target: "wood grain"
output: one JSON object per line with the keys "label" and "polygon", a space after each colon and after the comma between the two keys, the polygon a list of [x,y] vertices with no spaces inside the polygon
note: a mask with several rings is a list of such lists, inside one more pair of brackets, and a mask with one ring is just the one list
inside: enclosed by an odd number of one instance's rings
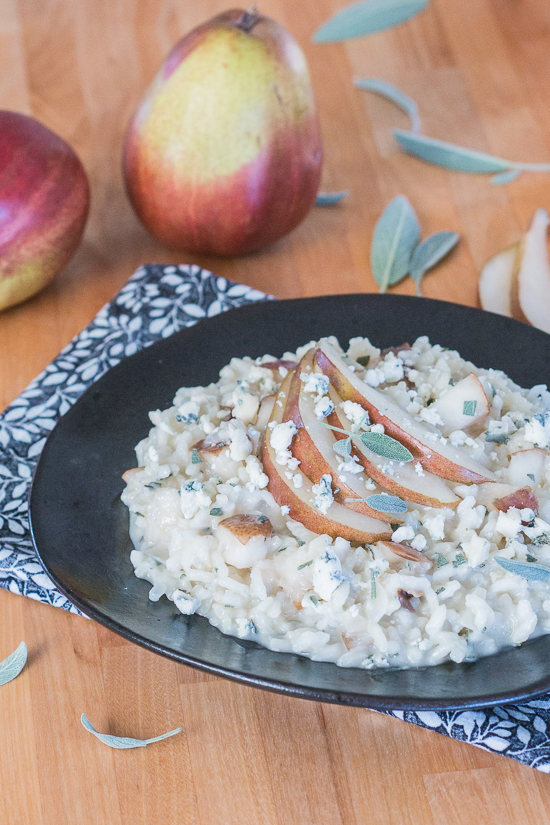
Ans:
{"label": "wood grain", "polygon": [[[473,305],[477,304],[477,272],[488,256],[517,238],[536,207],[550,207],[549,175],[527,174],[506,187],[493,187],[485,177],[446,172],[401,154],[392,137],[392,127],[407,127],[407,118],[388,102],[352,87],[353,76],[377,76],[396,84],[418,102],[425,133],[520,161],[550,160],[550,7],[546,0],[433,0],[427,12],[393,30],[344,44],[313,46],[310,34],[346,0],[262,0],[261,10],[281,21],[296,35],[306,51],[319,103],[326,154],[323,189],[350,189],[349,197],[335,209],[315,209],[290,236],[253,255],[233,260],[193,256],[161,248],[138,223],[125,196],[119,164],[125,124],[167,51],[183,33],[227,6],[220,0],[4,0],[0,5],[0,106],[30,113],[66,138],[80,154],[92,182],[92,210],[82,246],[62,275],[39,296],[0,315],[0,409],[7,405],[144,262],[195,263],[283,298],[311,295],[376,290],[369,268],[370,237],[382,208],[395,194],[407,194],[419,214],[424,234],[448,228],[461,232],[461,245],[442,268],[425,279],[426,295]],[[0,659],[25,639],[30,651],[29,665],[17,680],[0,690],[0,822],[4,825],[219,825],[453,825],[550,823],[550,778],[514,762],[366,710],[314,704],[253,690],[175,664],[131,645],[91,621],[0,591]],[[80,727],[82,711],[100,731],[145,738],[181,726],[183,733],[146,749],[113,752]],[[410,280],[395,288],[400,293],[413,293]]]}

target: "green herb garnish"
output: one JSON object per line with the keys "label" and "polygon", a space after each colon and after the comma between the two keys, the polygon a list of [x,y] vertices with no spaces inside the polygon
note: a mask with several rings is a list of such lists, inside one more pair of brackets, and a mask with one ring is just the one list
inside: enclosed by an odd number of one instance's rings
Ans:
{"label": "green herb garnish", "polygon": [[198,452],[196,448],[193,448],[192,453],[192,457],[191,459],[193,464],[203,463],[203,461]]}
{"label": "green herb garnish", "polygon": [[439,568],[448,564],[449,563],[447,559],[443,554],[439,553],[437,555],[437,567]]}
{"label": "green herb garnish", "polygon": [[27,659],[27,647],[25,642],[21,642],[17,649],[0,663],[0,685],[6,684],[16,678],[22,670],[26,663]]}
{"label": "green herb garnish", "polygon": [[476,410],[477,404],[477,400],[468,400],[463,402],[463,415],[470,416],[474,416]]}
{"label": "green herb garnish", "polygon": [[309,566],[313,563],[313,560],[310,560],[298,566],[297,570],[301,570]]}
{"label": "green herb garnish", "polygon": [[452,563],[454,568],[456,568],[466,563],[468,561],[467,560],[462,552],[458,552],[455,558]]}
{"label": "green herb garnish", "polygon": [[212,508],[210,511],[210,515],[215,516],[219,516],[223,515],[223,509],[221,508]]}

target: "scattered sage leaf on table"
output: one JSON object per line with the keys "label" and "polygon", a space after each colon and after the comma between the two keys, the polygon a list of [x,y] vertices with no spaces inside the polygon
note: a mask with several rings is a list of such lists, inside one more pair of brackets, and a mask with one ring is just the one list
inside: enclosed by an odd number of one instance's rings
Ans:
{"label": "scattered sage leaf on table", "polygon": [[16,678],[25,666],[27,659],[27,645],[22,641],[15,651],[0,663],[0,686],[6,684]]}
{"label": "scattered sage leaf on table", "polygon": [[94,735],[103,743],[115,749],[128,749],[147,746],[147,745],[167,738],[181,732],[181,728],[179,728],[154,738],[143,740],[125,737],[121,737],[99,733],[92,725],[83,712],[81,718],[81,722],[85,729]]}
{"label": "scattered sage leaf on table", "polygon": [[548,581],[550,578],[550,568],[536,563],[522,562],[512,560],[501,557],[495,557],[495,561],[505,570],[532,581]]}
{"label": "scattered sage leaf on table", "polygon": [[341,201],[349,194],[349,190],[343,190],[336,192],[319,192],[316,198],[316,202],[315,202],[317,206],[329,206],[338,204]]}
{"label": "scattered sage leaf on table", "polygon": [[314,33],[312,40],[316,43],[325,43],[336,42],[370,34],[398,25],[419,13],[427,7],[429,0],[362,0],[343,9],[331,18]]}
{"label": "scattered sage leaf on table", "polygon": [[513,181],[518,178],[521,174],[521,170],[517,169],[514,169],[494,175],[491,179],[491,185],[503,185]]}
{"label": "scattered sage leaf on table", "polygon": [[421,128],[421,123],[418,108],[416,103],[397,87],[386,81],[376,78],[360,78],[354,80],[354,85],[358,88],[369,91],[384,97],[392,102],[408,115],[411,121],[411,132],[415,133],[419,133]]}
{"label": "scattered sage leaf on table", "polygon": [[459,234],[449,231],[441,231],[430,236],[417,246],[413,253],[411,260],[410,274],[415,282],[417,295],[421,297],[421,284],[424,274],[438,263],[452,250],[459,240]]}
{"label": "scattered sage leaf on table", "polygon": [[399,195],[389,203],[377,223],[374,231],[371,248],[371,267],[373,276],[380,288],[381,293],[385,292],[389,286],[396,284],[408,274],[410,266],[411,256],[421,237],[419,223],[413,208],[405,196]]}
{"label": "scattered sage leaf on table", "polygon": [[409,462],[413,460],[413,456],[406,447],[396,440],[384,434],[375,432],[364,432],[359,437],[362,443],[372,452],[391,461],[404,462]]}
{"label": "scattered sage leaf on table", "polygon": [[498,183],[500,177],[500,183],[508,181],[499,173],[508,173],[514,171],[532,171],[545,172],[550,171],[550,164],[527,163],[510,161],[475,150],[463,147],[447,142],[402,130],[394,130],[393,134],[403,149],[407,152],[428,162],[451,170],[479,174],[496,174]]}

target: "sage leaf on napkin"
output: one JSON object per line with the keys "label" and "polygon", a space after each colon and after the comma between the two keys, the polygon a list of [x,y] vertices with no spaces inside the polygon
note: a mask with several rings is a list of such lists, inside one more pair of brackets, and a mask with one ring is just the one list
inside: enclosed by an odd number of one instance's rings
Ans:
{"label": "sage leaf on napkin", "polygon": [[103,743],[115,749],[128,749],[147,746],[147,745],[167,738],[181,732],[181,728],[176,729],[162,735],[149,739],[143,740],[125,737],[121,737],[99,733],[92,725],[83,712],[81,718],[81,722],[85,729],[94,735]]}
{"label": "sage leaf on napkin", "polygon": [[397,87],[390,83],[377,78],[360,78],[354,80],[354,85],[359,89],[370,91],[383,97],[389,100],[399,107],[404,112],[408,115],[411,121],[411,133],[420,133],[421,123],[417,104]]}
{"label": "sage leaf on napkin", "polygon": [[348,194],[350,190],[343,190],[336,192],[319,192],[317,195],[315,204],[318,206],[329,206],[334,205],[338,203],[344,199]]}
{"label": "sage leaf on napkin", "polygon": [[392,132],[399,143],[405,151],[428,162],[451,170],[478,174],[497,173],[507,173],[513,171],[537,171],[541,172],[550,171],[550,164],[544,164],[513,162],[471,149],[463,147],[447,142],[406,131],[397,129]]}
{"label": "sage leaf on napkin", "polygon": [[515,561],[501,557],[495,557],[495,561],[505,570],[532,581],[546,581],[550,580],[550,568],[536,563]]}
{"label": "sage leaf on napkin", "polygon": [[25,666],[27,659],[27,645],[22,641],[15,651],[0,663],[0,686],[6,684],[16,678]]}
{"label": "sage leaf on napkin", "polygon": [[395,26],[409,19],[425,9],[430,0],[363,0],[345,8],[332,17],[315,32],[311,40],[316,43],[326,43],[337,42],[370,34]]}
{"label": "sage leaf on napkin", "polygon": [[371,267],[373,276],[380,288],[381,293],[385,292],[388,287],[399,282],[408,274],[412,254],[421,237],[419,223],[413,208],[405,196],[399,194],[385,209],[375,227],[371,249]]}
{"label": "sage leaf on napkin", "polygon": [[359,437],[362,443],[372,452],[391,461],[402,462],[409,462],[413,460],[413,456],[406,447],[396,440],[384,434],[375,432],[364,432]]}
{"label": "sage leaf on napkin", "polygon": [[456,232],[446,231],[441,231],[430,236],[417,246],[413,253],[411,260],[410,274],[415,282],[415,286],[416,294],[421,298],[421,284],[424,274],[442,260],[456,245],[459,240],[459,236]]}

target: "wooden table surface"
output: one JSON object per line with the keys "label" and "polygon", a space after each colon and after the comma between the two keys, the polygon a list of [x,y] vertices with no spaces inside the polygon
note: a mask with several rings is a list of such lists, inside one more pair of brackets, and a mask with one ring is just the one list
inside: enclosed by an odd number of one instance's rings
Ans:
{"label": "wooden table surface", "polygon": [[[419,214],[424,234],[443,229],[458,230],[463,238],[453,258],[425,280],[425,295],[476,305],[478,269],[491,254],[517,238],[536,207],[550,207],[550,175],[529,173],[506,187],[491,186],[486,177],[437,170],[398,152],[390,128],[408,126],[406,117],[388,102],[353,88],[352,76],[376,76],[397,84],[419,103],[425,133],[516,160],[550,161],[550,5],[544,0],[433,0],[427,12],[396,29],[339,45],[312,45],[310,36],[345,0],[262,0],[260,10],[288,26],[306,50],[318,99],[326,154],[323,189],[350,189],[348,198],[339,208],[315,209],[291,235],[255,255],[234,259],[203,258],[161,248],[141,228],[124,195],[120,169],[122,133],[129,116],[170,46],[185,32],[227,6],[222,0],[2,0],[0,7],[0,107],[29,113],[63,136],[77,149],[91,180],[93,204],[83,244],[74,259],[53,285],[25,304],[0,314],[0,409],[7,405],[145,261],[193,262],[282,298],[376,290],[369,269],[370,239],[376,219],[390,198],[405,193]],[[25,639],[31,656],[23,675],[0,690],[0,822],[4,825],[199,825],[383,825],[412,823],[458,825],[550,822],[550,777],[512,761],[369,711],[317,704],[254,690],[179,665],[134,646],[90,621],[0,590],[0,660]],[[82,710],[104,732],[146,738],[181,725],[184,733],[146,749],[114,752],[93,738],[79,724]],[[410,279],[395,291],[413,293]]]}

